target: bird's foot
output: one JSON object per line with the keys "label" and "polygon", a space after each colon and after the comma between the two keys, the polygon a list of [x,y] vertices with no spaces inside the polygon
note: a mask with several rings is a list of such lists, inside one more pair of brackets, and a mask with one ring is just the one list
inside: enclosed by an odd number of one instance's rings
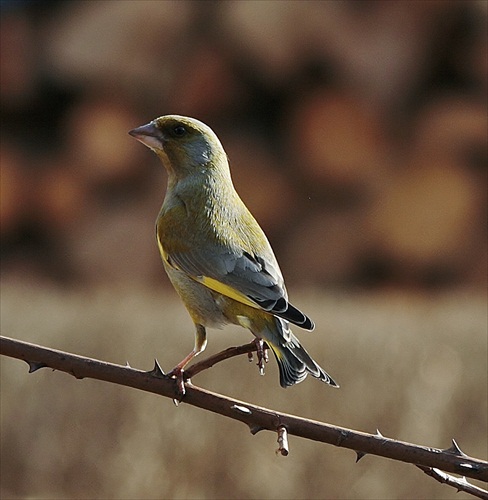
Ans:
{"label": "bird's foot", "polygon": [[184,370],[179,366],[177,366],[165,375],[168,376],[166,377],[175,379],[176,384],[176,388],[177,398],[174,398],[173,401],[177,407],[180,401],[181,402],[185,394],[185,383]]}
{"label": "bird's foot", "polygon": [[[256,347],[256,353],[258,361],[257,364],[260,374],[263,375],[265,374],[265,365],[269,359],[268,352],[268,348],[262,339],[255,338],[252,342]],[[253,354],[251,351],[248,355],[249,362],[253,362]]]}

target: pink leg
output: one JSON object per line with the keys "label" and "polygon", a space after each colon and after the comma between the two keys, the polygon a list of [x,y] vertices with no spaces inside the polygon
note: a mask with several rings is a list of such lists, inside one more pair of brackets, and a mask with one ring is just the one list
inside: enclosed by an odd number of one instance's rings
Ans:
{"label": "pink leg", "polygon": [[190,361],[204,350],[207,342],[206,337],[206,331],[203,325],[196,324],[195,346],[193,350],[169,372],[165,375],[168,377],[176,379],[177,388],[180,399],[184,396],[185,392],[184,368],[187,366]]}

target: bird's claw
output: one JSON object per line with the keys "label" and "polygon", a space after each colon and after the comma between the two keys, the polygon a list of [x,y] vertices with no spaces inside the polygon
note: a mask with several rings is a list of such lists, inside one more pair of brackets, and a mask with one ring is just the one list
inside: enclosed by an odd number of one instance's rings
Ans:
{"label": "bird's claw", "polygon": [[[265,364],[269,361],[268,351],[267,347],[262,339],[256,339],[252,341],[256,347],[256,353],[258,361],[257,364],[260,374],[263,375],[265,374]],[[253,361],[253,354],[252,352],[248,354],[249,361]]]}
{"label": "bird's claw", "polygon": [[181,367],[176,367],[165,375],[168,376],[166,377],[175,379],[176,385],[176,392],[178,397],[173,399],[176,406],[178,406],[178,403],[181,402],[186,392],[185,388],[185,384],[184,371]]}

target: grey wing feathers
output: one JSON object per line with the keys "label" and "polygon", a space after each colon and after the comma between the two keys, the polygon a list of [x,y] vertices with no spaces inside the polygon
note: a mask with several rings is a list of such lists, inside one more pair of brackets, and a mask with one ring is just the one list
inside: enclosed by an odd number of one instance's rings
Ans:
{"label": "grey wing feathers", "polygon": [[270,312],[279,317],[289,321],[294,324],[304,329],[312,331],[315,327],[314,322],[307,316],[282,297],[280,299],[273,301],[264,301],[250,296],[251,299],[258,304],[265,310]]}
{"label": "grey wing feathers", "polygon": [[189,274],[195,276],[206,276],[219,281],[233,288],[250,299],[260,308],[307,330],[313,330],[315,326],[312,320],[287,301],[287,295],[280,269],[274,257],[266,260],[258,256],[252,255],[245,251],[231,251],[227,249],[214,249],[199,249],[189,252],[173,254],[169,256],[171,262]]}

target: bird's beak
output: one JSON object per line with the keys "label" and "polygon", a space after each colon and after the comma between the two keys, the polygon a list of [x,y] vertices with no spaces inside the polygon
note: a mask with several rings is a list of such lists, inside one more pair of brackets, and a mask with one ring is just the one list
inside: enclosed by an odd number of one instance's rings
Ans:
{"label": "bird's beak", "polygon": [[156,126],[153,121],[147,124],[134,129],[129,131],[129,134],[135,138],[143,144],[152,149],[161,149],[163,145],[163,137],[161,132]]}

